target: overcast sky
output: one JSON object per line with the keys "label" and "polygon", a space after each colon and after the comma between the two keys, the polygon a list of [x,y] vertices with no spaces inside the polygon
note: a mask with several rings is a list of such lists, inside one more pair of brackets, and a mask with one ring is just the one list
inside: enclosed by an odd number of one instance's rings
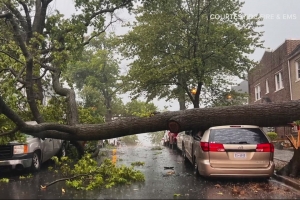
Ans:
{"label": "overcast sky", "polygon": [[[264,19],[262,23],[264,26],[260,30],[264,31],[264,35],[262,38],[265,47],[274,50],[278,47],[287,39],[300,39],[300,0],[246,0],[244,6],[242,10],[245,14],[249,15],[253,15],[260,14]],[[73,0],[56,0],[52,3],[53,9],[57,9],[68,17],[76,11],[73,5]],[[158,106],[161,110],[165,105],[170,106],[169,110],[179,110],[178,102],[173,102],[167,103],[164,101],[155,101],[156,106]],[[113,26],[110,30],[115,31],[118,35],[126,33],[129,29],[122,27],[120,23]],[[134,20],[134,16],[129,15],[126,11],[127,10],[118,11],[118,16],[126,21],[130,21]],[[264,52],[264,49],[257,49],[253,54],[249,56],[256,61],[260,60]]]}

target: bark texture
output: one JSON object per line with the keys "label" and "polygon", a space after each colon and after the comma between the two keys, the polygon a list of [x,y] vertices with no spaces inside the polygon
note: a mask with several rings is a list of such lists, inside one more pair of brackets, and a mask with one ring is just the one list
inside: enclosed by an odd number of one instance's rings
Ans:
{"label": "bark texture", "polygon": [[[166,112],[160,113],[150,117],[140,118],[137,117],[114,121],[103,124],[86,124],[64,125],[48,123],[44,123],[34,126],[25,124],[0,98],[0,112],[16,123],[17,127],[23,132],[27,133],[34,136],[64,139],[69,140],[93,140],[106,139],[141,133],[152,132],[170,129],[174,133],[195,128],[207,128],[211,126],[239,124],[256,125],[264,127],[275,126],[285,126],[289,123],[294,121],[300,119],[300,100],[279,103],[259,104],[253,105],[235,106],[208,108],[201,108],[178,111]],[[172,125],[169,129],[169,124]]]}

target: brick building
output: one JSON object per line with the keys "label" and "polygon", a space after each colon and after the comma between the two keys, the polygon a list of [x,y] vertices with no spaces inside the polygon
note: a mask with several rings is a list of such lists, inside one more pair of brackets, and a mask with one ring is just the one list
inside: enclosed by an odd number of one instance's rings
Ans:
{"label": "brick building", "polygon": [[[265,51],[264,55],[257,66],[252,69],[248,75],[249,89],[249,104],[276,102],[288,101],[293,100],[300,99],[300,40],[285,40],[285,42],[279,46],[276,50],[272,51]],[[284,136],[284,134],[290,134],[292,130],[290,127],[276,127],[275,130],[280,136]]]}

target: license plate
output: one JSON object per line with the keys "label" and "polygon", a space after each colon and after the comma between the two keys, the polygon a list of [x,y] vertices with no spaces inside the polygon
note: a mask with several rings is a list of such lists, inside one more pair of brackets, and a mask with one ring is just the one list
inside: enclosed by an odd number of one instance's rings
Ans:
{"label": "license plate", "polygon": [[243,158],[241,159],[246,158],[246,153],[234,153],[234,158]]}

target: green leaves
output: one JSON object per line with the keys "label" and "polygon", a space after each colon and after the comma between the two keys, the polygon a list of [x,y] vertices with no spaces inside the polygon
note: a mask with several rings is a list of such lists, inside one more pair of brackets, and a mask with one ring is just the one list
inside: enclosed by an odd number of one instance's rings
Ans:
{"label": "green leaves", "polygon": [[129,25],[133,28],[129,33],[124,36],[122,50],[123,56],[134,59],[128,75],[131,82],[132,95],[135,97],[145,95],[148,100],[158,97],[179,98],[182,89],[187,94],[195,106],[198,102],[196,96],[189,95],[191,87],[197,87],[202,95],[201,88],[203,83],[206,88],[210,87],[211,81],[209,81],[219,75],[230,76],[232,75],[242,77],[251,67],[254,62],[247,58],[247,54],[253,52],[254,48],[263,45],[259,39],[261,33],[256,31],[257,23],[259,19],[236,18],[212,19],[211,15],[225,15],[229,13],[234,13],[242,16],[241,9],[242,3],[236,0],[206,1],[196,1],[188,0],[182,1],[173,0],[169,1],[152,1],[138,8],[136,12],[137,16],[137,22]]}
{"label": "green leaves", "polygon": [[9,183],[9,179],[7,178],[1,178],[0,180],[0,184],[1,182],[4,183]]}
{"label": "green leaves", "polygon": [[55,161],[57,167],[61,166],[60,167],[65,176],[75,176],[77,177],[71,180],[67,180],[66,183],[68,186],[73,187],[80,190],[91,190],[102,187],[109,188],[119,184],[129,184],[133,181],[145,181],[144,176],[141,172],[136,170],[132,167],[127,167],[123,165],[119,167],[112,163],[111,159],[105,159],[99,167],[97,162],[93,159],[92,159],[90,154],[87,154],[79,160],[74,166],[74,168],[69,167],[72,165],[67,165],[63,163],[69,163],[70,159],[65,158],[64,162],[60,162],[56,157],[51,158]]}

